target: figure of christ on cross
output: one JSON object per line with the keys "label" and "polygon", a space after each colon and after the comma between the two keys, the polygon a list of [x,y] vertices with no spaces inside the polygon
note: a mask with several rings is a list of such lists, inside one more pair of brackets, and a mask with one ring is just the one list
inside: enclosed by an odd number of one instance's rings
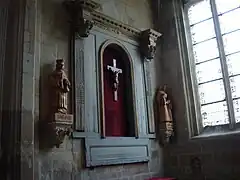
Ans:
{"label": "figure of christ on cross", "polygon": [[118,100],[117,93],[119,82],[118,75],[122,73],[122,69],[117,68],[116,65],[116,59],[113,59],[113,66],[107,65],[107,70],[111,71],[112,72],[114,77],[113,88],[114,97],[114,101],[117,101]]}

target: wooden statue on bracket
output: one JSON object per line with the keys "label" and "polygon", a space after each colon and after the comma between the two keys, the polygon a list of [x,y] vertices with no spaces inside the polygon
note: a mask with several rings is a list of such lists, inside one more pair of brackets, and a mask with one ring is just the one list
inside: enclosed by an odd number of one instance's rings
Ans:
{"label": "wooden statue on bracket", "polygon": [[156,100],[157,106],[156,108],[157,112],[158,124],[160,132],[161,143],[164,144],[169,143],[170,138],[174,135],[173,124],[172,110],[172,106],[171,102],[168,98],[168,96],[166,92],[166,86],[162,87],[164,88],[159,88],[157,91],[156,96]]}
{"label": "wooden statue on bracket", "polygon": [[70,90],[70,83],[64,71],[64,63],[63,59],[57,59],[56,62],[56,69],[51,73],[50,78],[51,96],[51,111],[55,113],[67,114],[67,94]]}
{"label": "wooden statue on bracket", "polygon": [[50,123],[54,125],[54,127],[56,134],[56,140],[57,138],[56,146],[59,146],[62,142],[65,136],[65,135],[69,135],[71,131],[71,127],[73,123],[73,117],[70,113],[69,115],[68,112],[67,94],[70,90],[71,86],[70,87],[70,82],[67,77],[65,72],[64,71],[64,60],[62,59],[57,59],[56,62],[56,66],[55,70],[51,73],[49,77],[50,85],[50,114],[54,121]]}

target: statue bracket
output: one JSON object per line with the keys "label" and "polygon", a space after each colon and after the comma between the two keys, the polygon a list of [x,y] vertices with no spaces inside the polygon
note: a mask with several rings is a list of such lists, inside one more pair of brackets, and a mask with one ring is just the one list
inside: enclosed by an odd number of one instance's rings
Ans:
{"label": "statue bracket", "polygon": [[151,61],[154,57],[156,53],[156,43],[158,39],[162,34],[152,29],[149,29],[142,31],[140,39],[141,39],[140,44],[141,42],[140,47],[141,51],[147,61]]}
{"label": "statue bracket", "polygon": [[72,131],[73,119],[73,115],[69,114],[67,114],[55,113],[54,117],[54,121],[48,124],[52,127],[52,128],[54,132],[55,136],[55,142],[54,144],[58,149],[61,143],[62,144],[66,136],[70,136],[73,130]]}
{"label": "statue bracket", "polygon": [[93,27],[93,22],[92,20],[82,19],[82,20],[78,22],[79,23],[75,25],[75,32],[76,38],[84,37],[82,38],[84,38],[89,36],[90,32],[90,31]]}

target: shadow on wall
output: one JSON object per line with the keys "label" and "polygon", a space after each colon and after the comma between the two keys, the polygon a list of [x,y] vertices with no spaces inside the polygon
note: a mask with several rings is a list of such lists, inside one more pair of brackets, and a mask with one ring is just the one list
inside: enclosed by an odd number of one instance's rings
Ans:
{"label": "shadow on wall", "polygon": [[[51,64],[55,59],[60,58],[68,58],[67,55],[68,50],[67,49],[68,36],[69,32],[68,16],[67,12],[62,4],[63,0],[42,0],[41,3],[41,45],[42,51],[41,58],[41,64],[39,86],[39,109],[40,115],[39,120],[36,125],[37,133],[39,144],[39,150],[49,150],[55,146],[56,140],[55,131],[53,131],[54,126],[47,124],[52,121],[52,117],[49,117],[49,90],[48,77],[54,68],[55,64]],[[67,69],[68,64],[65,64]]]}
{"label": "shadow on wall", "polygon": [[157,16],[159,16],[160,2],[159,4],[160,0],[153,0],[155,1],[150,1],[152,16],[152,21],[154,26],[153,26],[155,30],[157,30],[160,28],[158,27],[159,21],[159,17]]}
{"label": "shadow on wall", "polygon": [[50,122],[51,122],[51,117],[48,115],[50,114],[49,109],[50,109],[49,106],[50,102],[49,101],[49,80],[48,78],[50,74],[53,70],[53,65],[51,64],[46,64],[42,66],[40,72],[40,82],[39,80],[40,86],[39,104],[40,110],[40,117],[37,126],[38,127],[39,147],[40,150],[47,150],[53,147],[54,146],[55,138],[55,132],[52,127],[47,124]]}
{"label": "shadow on wall", "polygon": [[42,4],[41,13],[43,26],[42,27],[43,32],[44,32],[55,37],[60,37],[63,35],[64,38],[65,36],[65,35],[69,33],[69,24],[67,23],[69,20],[69,16],[67,12],[62,3],[63,1],[46,0],[42,0]]}
{"label": "shadow on wall", "polygon": [[159,143],[160,139],[160,130],[159,126],[160,128],[160,123],[159,119],[158,110],[157,95],[157,91],[156,89],[154,96],[153,106],[154,114],[155,127],[156,139]]}

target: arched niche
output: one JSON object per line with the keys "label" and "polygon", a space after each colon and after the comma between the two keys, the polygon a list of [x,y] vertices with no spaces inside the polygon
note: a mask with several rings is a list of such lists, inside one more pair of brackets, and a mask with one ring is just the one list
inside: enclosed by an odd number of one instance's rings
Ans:
{"label": "arched niche", "polygon": [[[101,94],[100,98],[101,104],[101,131],[102,137],[133,137],[137,136],[137,128],[138,126],[136,121],[135,112],[134,89],[133,64],[130,55],[125,47],[120,43],[116,41],[106,41],[102,46],[100,50],[100,76]],[[116,86],[113,84],[116,83],[116,79],[118,80],[118,87],[116,92],[115,90]],[[116,78],[116,72],[118,72],[118,77]]]}

